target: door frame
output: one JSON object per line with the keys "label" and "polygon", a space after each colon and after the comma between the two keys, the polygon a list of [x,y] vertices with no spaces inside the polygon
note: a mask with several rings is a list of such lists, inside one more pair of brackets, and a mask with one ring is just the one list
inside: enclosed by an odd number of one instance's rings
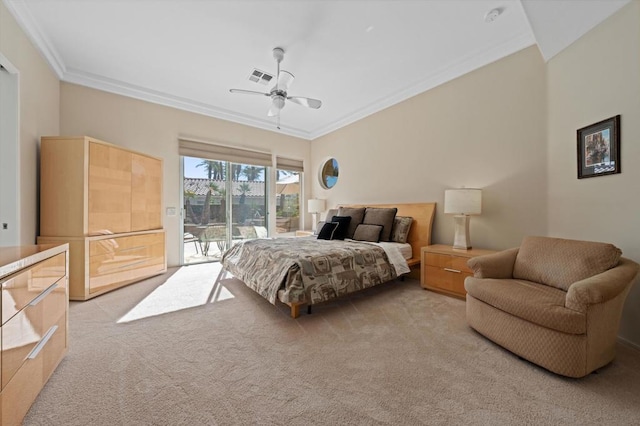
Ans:
{"label": "door frame", "polygon": [[[21,170],[20,143],[20,72],[0,51],[0,65],[9,75],[7,82],[10,86],[8,91],[9,96],[0,96],[0,109],[2,113],[0,117],[0,149],[2,160],[0,160],[0,198],[2,206],[0,210],[0,246],[13,246],[20,245],[21,240],[20,215],[21,208],[20,191],[21,182],[20,175]],[[3,230],[5,223],[8,229]]]}

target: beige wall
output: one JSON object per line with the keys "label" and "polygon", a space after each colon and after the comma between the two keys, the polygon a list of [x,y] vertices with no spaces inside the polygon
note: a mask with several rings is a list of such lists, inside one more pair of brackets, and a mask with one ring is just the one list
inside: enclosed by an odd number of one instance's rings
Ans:
{"label": "beige wall", "polygon": [[0,53],[10,61],[19,71],[20,133],[19,190],[20,196],[20,244],[35,244],[38,225],[38,163],[39,139],[41,135],[59,133],[59,116],[60,88],[58,78],[17,24],[2,2],[0,2]]}
{"label": "beige wall", "polygon": [[[67,83],[61,83],[60,133],[64,135],[87,135],[140,152],[162,158],[164,162],[164,206],[180,208],[180,162],[178,152],[178,136],[186,136],[219,143],[271,152],[275,154],[310,162],[310,150],[309,141],[276,133],[158,105],[122,96]],[[182,243],[182,233],[178,216],[168,216],[164,215],[164,226],[167,232],[167,248],[168,264],[172,266],[180,264],[179,248]],[[275,217],[275,205],[272,199],[271,206],[271,217]]]}
{"label": "beige wall", "polygon": [[[328,206],[344,203],[420,202],[433,201],[438,203],[434,225],[433,242],[451,244],[453,240],[453,218],[443,214],[444,189],[464,186],[483,189],[483,214],[471,219],[471,241],[475,247],[501,249],[519,245],[523,236],[531,234],[544,235],[547,231],[546,75],[544,63],[536,47],[531,47],[366,118],[312,142],[313,196],[328,199]],[[328,157],[334,157],[339,161],[340,173],[337,185],[332,190],[323,190],[317,182],[316,174],[321,163]]]}
{"label": "beige wall", "polygon": [[[548,119],[548,157],[549,171],[548,210],[549,234],[561,237],[610,242],[621,248],[624,256],[640,262],[640,168],[637,164],[640,160],[640,2],[635,0],[548,62],[548,96],[549,100]],[[576,130],[582,127],[621,114],[621,174],[577,180]],[[629,296],[624,310],[620,336],[640,346],[640,285],[636,284]]]}

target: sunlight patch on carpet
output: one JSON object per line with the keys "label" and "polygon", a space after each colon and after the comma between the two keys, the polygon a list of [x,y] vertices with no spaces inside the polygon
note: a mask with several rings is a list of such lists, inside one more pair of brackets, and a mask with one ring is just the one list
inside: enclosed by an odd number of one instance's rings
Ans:
{"label": "sunlight patch on carpet", "polygon": [[181,267],[165,282],[119,319],[117,323],[124,323],[181,310],[218,302],[234,298],[231,292],[216,280],[221,267],[220,262]]}

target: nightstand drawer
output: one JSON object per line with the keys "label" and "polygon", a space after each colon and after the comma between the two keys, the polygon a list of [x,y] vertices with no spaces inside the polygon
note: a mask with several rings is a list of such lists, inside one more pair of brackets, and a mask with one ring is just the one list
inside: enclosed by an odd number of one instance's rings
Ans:
{"label": "nightstand drawer", "polygon": [[462,272],[473,273],[467,266],[468,257],[462,257],[432,253],[426,253],[425,259],[427,265],[440,268],[445,268],[452,269],[456,271]]}
{"label": "nightstand drawer", "polygon": [[464,287],[464,281],[466,277],[471,276],[471,274],[462,272],[456,272],[456,270],[445,268],[440,268],[427,265],[426,268],[426,286],[449,291],[462,295],[466,294]]}

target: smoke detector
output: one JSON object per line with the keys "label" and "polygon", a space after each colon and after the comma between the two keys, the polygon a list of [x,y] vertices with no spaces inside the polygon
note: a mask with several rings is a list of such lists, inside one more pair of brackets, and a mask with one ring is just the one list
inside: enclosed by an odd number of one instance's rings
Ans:
{"label": "smoke detector", "polygon": [[484,19],[485,23],[490,23],[494,21],[498,18],[502,11],[501,10],[496,8],[491,10],[485,14]]}

